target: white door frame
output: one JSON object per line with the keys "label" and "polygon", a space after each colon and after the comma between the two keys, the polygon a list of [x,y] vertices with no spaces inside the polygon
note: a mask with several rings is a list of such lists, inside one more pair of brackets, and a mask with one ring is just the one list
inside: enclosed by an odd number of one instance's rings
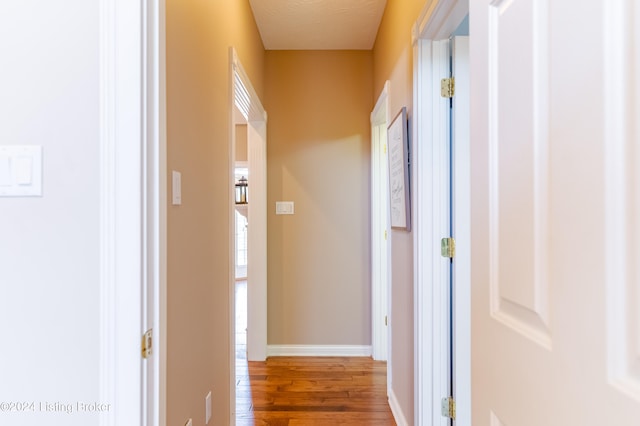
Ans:
{"label": "white door frame", "polygon": [[[374,360],[388,361],[391,355],[389,346],[391,329],[388,325],[388,319],[390,315],[390,295],[389,288],[391,267],[390,262],[390,237],[389,214],[385,212],[389,209],[388,200],[388,188],[386,148],[386,136],[389,123],[389,88],[390,82],[387,80],[370,116],[372,145],[371,170],[372,189],[371,194],[371,224],[372,256],[371,260],[372,274],[372,355]],[[388,369],[388,377],[387,384],[391,383],[390,376],[391,369]]]}
{"label": "white door frame", "polygon": [[[164,426],[166,422],[164,407],[166,400],[166,257],[166,128],[164,0],[100,0],[100,331],[100,401],[114,408],[100,412],[100,425],[139,425]],[[148,329],[153,329],[153,353],[145,360],[130,355],[140,351],[141,336]]]}
{"label": "white door frame", "polygon": [[[416,377],[414,399],[416,425],[446,425],[448,420],[441,416],[440,399],[447,396],[448,382],[448,288],[449,260],[441,257],[439,247],[440,238],[448,236],[448,183],[445,179],[449,172],[448,149],[449,127],[449,102],[440,98],[440,79],[448,75],[449,65],[448,49],[439,40],[447,40],[468,13],[468,0],[437,0],[427,4],[413,28],[414,58],[414,87],[413,168],[415,172],[414,201],[414,282],[415,342],[414,369]],[[456,170],[455,204],[457,209],[469,209],[469,181],[456,174],[464,170]],[[469,282],[461,277],[469,276],[470,266],[469,256],[458,256],[456,262],[457,290],[464,294],[469,292]],[[456,332],[464,336],[468,335],[470,309],[457,309],[456,314]],[[470,341],[455,339],[458,368],[469,360],[470,354]],[[456,376],[457,393],[468,394],[470,390],[470,377],[467,368]],[[468,252],[471,237],[457,231],[457,251]],[[471,408],[460,406],[457,420],[458,424],[469,425],[466,414]],[[453,152],[456,157],[461,153]]]}
{"label": "white door frame", "polygon": [[144,136],[146,148],[143,152],[146,169],[145,195],[146,205],[145,217],[146,221],[145,257],[146,268],[144,297],[146,302],[146,324],[144,329],[152,329],[154,346],[148,361],[146,376],[146,393],[143,397],[147,405],[143,424],[149,426],[166,426],[166,402],[167,298],[167,160],[166,121],[166,47],[165,0],[144,0],[143,10],[145,43],[143,62],[146,76],[144,98],[145,123],[146,129]]}
{"label": "white door frame", "polygon": [[266,113],[263,113],[260,121],[250,116],[247,125],[247,134],[248,158],[251,190],[247,216],[251,219],[248,223],[247,254],[248,258],[247,267],[247,357],[248,361],[265,361],[267,356],[267,174],[266,151]]}
{"label": "white door frame", "polygon": [[[230,152],[229,159],[229,182],[235,182],[235,159],[236,155],[234,110],[236,106],[247,120],[247,135],[250,190],[248,208],[249,227],[248,244],[247,297],[247,358],[251,361],[265,360],[267,355],[267,183],[266,167],[267,115],[258,96],[240,62],[236,51],[232,46],[229,51],[230,58],[229,133]],[[230,353],[230,401],[231,423],[235,424],[235,287],[235,226],[229,226],[229,267]],[[235,224],[235,185],[229,185],[229,224]]]}
{"label": "white door frame", "polygon": [[454,183],[453,194],[454,212],[453,216],[455,237],[457,244],[454,266],[454,291],[453,298],[455,302],[454,311],[455,330],[454,339],[454,375],[456,406],[456,425],[471,425],[471,304],[471,221],[470,134],[470,94],[469,37],[456,37],[452,43],[453,67],[453,74],[456,78],[456,88],[458,95],[454,97],[453,121],[452,125],[454,145],[453,150],[454,165],[453,176]]}

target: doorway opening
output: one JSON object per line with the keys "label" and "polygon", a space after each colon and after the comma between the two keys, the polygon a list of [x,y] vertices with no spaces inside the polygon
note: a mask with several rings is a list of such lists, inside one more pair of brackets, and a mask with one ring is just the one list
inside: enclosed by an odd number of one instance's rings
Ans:
{"label": "doorway opening", "polygon": [[[230,50],[230,66],[229,141],[230,145],[229,170],[229,199],[230,203],[229,216],[229,287],[230,384],[230,402],[231,422],[235,425],[236,413],[240,407],[236,403],[236,338],[241,339],[246,338],[246,348],[239,349],[246,355],[245,361],[261,361],[266,359],[267,343],[267,232],[266,140],[267,116],[261,102],[239,60],[233,46]],[[240,289],[236,292],[236,275],[245,275],[245,293]],[[235,184],[237,171],[241,173],[246,171],[245,181],[239,189]],[[236,162],[243,148],[242,139],[246,134],[246,161]],[[240,308],[236,312],[236,294],[240,303]],[[237,190],[244,191],[244,195],[236,196]],[[250,200],[248,194],[249,184],[251,189]],[[242,335],[243,327],[247,334]],[[246,317],[246,326],[242,323]]]}
{"label": "doorway opening", "polygon": [[246,372],[247,350],[248,304],[247,293],[248,259],[248,239],[249,229],[248,225],[249,189],[248,139],[247,121],[236,106],[234,110],[235,141],[234,182],[235,211],[234,216],[234,239],[235,247],[234,251],[235,301],[235,347],[236,369],[236,381],[241,380]]}
{"label": "doorway opening", "polygon": [[[371,192],[371,208],[372,214],[371,233],[372,249],[371,258],[372,272],[372,356],[374,360],[386,361],[389,365],[391,356],[389,347],[391,328],[388,320],[390,316],[390,293],[389,289],[390,277],[390,232],[388,188],[387,131],[389,123],[389,88],[390,82],[386,81],[383,89],[370,116],[372,141],[371,174],[372,185]],[[391,386],[391,369],[387,369],[387,386]]]}
{"label": "doorway opening", "polygon": [[[470,211],[468,27],[468,0],[440,0],[434,7],[424,11],[414,28],[415,40],[414,114],[415,118],[413,156],[416,183],[415,188],[414,266],[416,379],[415,392],[415,419],[417,425],[470,425]],[[453,87],[453,93],[443,89]],[[447,247],[455,247],[455,251],[449,251]],[[448,406],[456,409],[449,413]]]}

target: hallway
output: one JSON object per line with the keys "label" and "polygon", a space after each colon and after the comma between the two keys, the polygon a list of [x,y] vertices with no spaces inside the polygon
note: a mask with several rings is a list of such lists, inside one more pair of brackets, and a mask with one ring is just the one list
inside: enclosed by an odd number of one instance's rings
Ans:
{"label": "hallway", "polygon": [[386,397],[386,363],[360,357],[273,357],[264,362],[246,362],[246,281],[237,281],[236,288],[236,426],[282,425],[287,426],[304,425],[309,426],[333,423],[343,425],[395,425]]}

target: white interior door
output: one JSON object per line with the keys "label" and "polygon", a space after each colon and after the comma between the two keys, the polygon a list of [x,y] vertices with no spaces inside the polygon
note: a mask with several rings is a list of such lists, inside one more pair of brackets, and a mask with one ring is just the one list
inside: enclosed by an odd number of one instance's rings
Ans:
{"label": "white interior door", "polygon": [[[388,188],[387,132],[389,118],[388,107],[388,100],[389,82],[387,81],[371,115],[372,145],[372,161],[371,165],[372,187],[371,193],[372,211],[371,231],[372,251],[372,355],[374,360],[388,360],[389,352],[388,347],[390,327],[388,323],[389,313],[389,275],[390,269],[389,264],[390,240]],[[392,382],[389,378],[388,383]]]}
{"label": "white interior door", "polygon": [[523,0],[495,1],[485,0],[470,2],[471,39],[472,259],[472,418],[475,426],[634,425],[640,420],[640,231],[640,153],[637,127],[638,109],[639,8],[636,1],[582,0]]}

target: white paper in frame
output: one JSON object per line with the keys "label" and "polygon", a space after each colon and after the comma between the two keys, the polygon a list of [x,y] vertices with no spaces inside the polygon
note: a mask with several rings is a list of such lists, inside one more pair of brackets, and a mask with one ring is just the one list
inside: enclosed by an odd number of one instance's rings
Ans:
{"label": "white paper in frame", "polygon": [[409,231],[411,227],[410,209],[409,162],[408,129],[407,112],[404,106],[392,121],[387,130],[388,134],[388,145],[389,183],[391,224],[392,228],[400,228]]}

